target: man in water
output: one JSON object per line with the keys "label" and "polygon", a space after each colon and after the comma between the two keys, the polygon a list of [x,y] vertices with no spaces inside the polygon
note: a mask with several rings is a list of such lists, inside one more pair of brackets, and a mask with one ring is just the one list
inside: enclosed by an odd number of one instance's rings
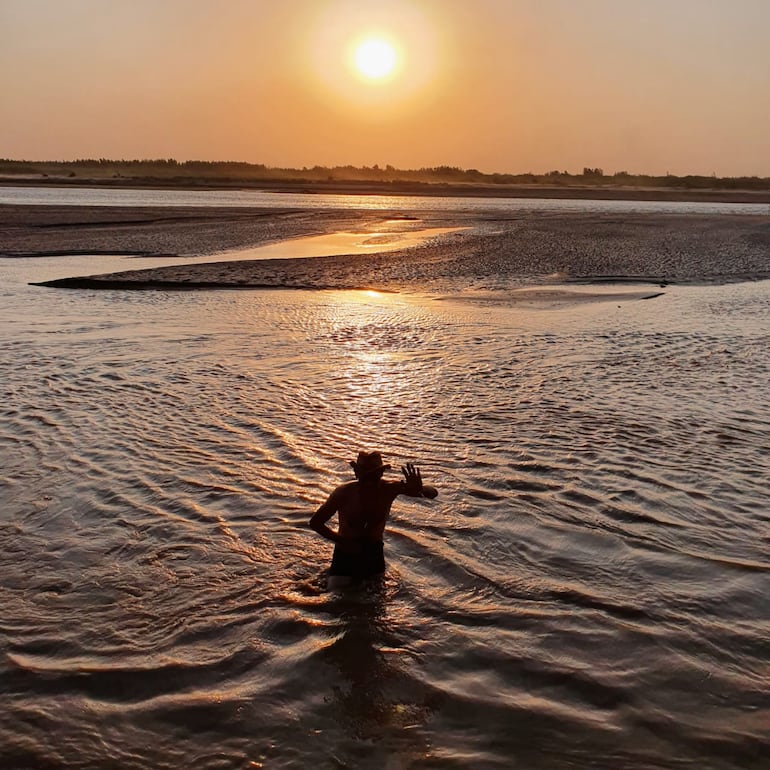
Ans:
{"label": "man in water", "polygon": [[[391,467],[383,463],[381,452],[362,452],[358,454],[357,460],[350,463],[358,480],[338,486],[310,519],[310,527],[335,545],[329,576],[328,587],[332,590],[350,584],[354,579],[378,576],[384,573],[383,535],[392,504],[398,495],[434,499],[438,493],[434,487],[423,484],[419,469],[409,462],[401,468],[405,480],[393,481],[383,480],[383,473]],[[336,512],[338,516],[338,528],[336,532],[328,527],[327,523]]]}

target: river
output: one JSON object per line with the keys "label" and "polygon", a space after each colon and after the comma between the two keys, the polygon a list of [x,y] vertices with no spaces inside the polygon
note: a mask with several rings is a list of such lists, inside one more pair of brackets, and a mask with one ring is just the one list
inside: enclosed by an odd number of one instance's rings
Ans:
{"label": "river", "polygon": [[[57,261],[0,259],[0,447],[3,471],[0,531],[0,764],[34,768],[444,768],[688,768],[729,770],[765,768],[770,749],[769,659],[770,577],[767,481],[770,476],[770,284],[668,287],[657,299],[521,307],[438,298],[424,293],[264,290],[189,292],[58,291],[27,285]],[[383,583],[339,595],[324,590],[330,547],[307,528],[307,519],[336,485],[351,478],[348,462],[362,448],[380,448],[394,468],[413,460],[439,492],[437,501],[399,499],[394,505],[386,547],[388,570]],[[72,257],[61,273],[74,276],[89,257]]]}

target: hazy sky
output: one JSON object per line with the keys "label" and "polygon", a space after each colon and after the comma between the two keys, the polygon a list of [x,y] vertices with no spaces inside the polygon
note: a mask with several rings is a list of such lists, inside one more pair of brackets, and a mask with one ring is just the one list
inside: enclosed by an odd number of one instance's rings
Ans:
{"label": "hazy sky", "polygon": [[[581,171],[584,166],[633,172],[770,176],[770,0],[320,0],[0,0],[0,158],[67,159],[82,157],[241,160],[283,166],[391,164],[403,168],[443,165],[507,172]],[[397,68],[390,78],[368,83],[350,66],[350,46],[368,36],[384,37],[396,50]]]}

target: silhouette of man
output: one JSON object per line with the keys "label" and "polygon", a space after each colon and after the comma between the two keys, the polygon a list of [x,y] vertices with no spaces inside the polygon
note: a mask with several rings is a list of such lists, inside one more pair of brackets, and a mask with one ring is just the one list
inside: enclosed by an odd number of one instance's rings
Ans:
{"label": "silhouette of man", "polygon": [[[419,469],[409,462],[401,468],[405,480],[392,481],[383,479],[383,473],[391,467],[383,463],[382,457],[379,451],[367,452],[361,451],[351,464],[357,480],[338,486],[312,517],[309,524],[312,529],[335,545],[327,587],[333,590],[349,584],[355,579],[378,576],[385,572],[383,537],[392,504],[398,495],[434,499],[438,493],[434,487],[423,484]],[[326,525],[336,512],[338,516],[338,528],[335,532]]]}

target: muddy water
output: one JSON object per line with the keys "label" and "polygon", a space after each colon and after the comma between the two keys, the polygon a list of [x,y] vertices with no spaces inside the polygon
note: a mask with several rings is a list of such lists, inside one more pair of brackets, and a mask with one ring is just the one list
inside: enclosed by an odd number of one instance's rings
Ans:
{"label": "muddy water", "polygon": [[[4,260],[0,266],[0,446],[3,474],[0,532],[0,760],[9,767],[300,767],[761,768],[770,752],[768,691],[770,407],[770,295],[767,283],[669,289],[653,301],[542,302],[531,308],[495,301],[357,292],[223,291],[201,293],[56,291],[25,285],[42,261]],[[334,486],[349,477],[347,462],[359,448],[381,448],[393,465],[414,460],[441,492],[437,501],[396,501],[386,548],[389,570],[383,583],[341,597],[324,591],[329,546],[306,529],[307,518]]]}

